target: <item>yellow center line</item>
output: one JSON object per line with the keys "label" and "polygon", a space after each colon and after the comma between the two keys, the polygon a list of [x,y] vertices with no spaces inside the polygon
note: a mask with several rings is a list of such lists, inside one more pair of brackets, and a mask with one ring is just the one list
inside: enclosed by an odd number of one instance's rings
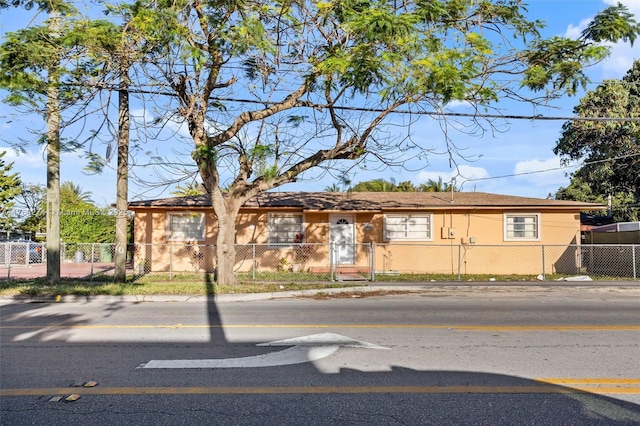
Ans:
{"label": "yellow center line", "polygon": [[84,388],[80,387],[54,388],[0,389],[0,397],[19,396],[64,395],[70,394],[91,395],[184,395],[207,394],[220,394],[224,395],[243,394],[253,395],[260,394],[365,394],[378,393],[401,394],[574,394],[579,393],[612,394],[640,394],[640,387],[600,387],[578,386],[566,387],[551,385],[506,386],[454,386],[313,386],[249,387],[102,387]]}
{"label": "yellow center line", "polygon": [[11,330],[58,329],[215,329],[219,328],[228,329],[319,329],[341,328],[362,329],[428,329],[439,330],[443,329],[463,331],[576,331],[584,330],[589,331],[640,331],[640,325],[631,324],[625,325],[495,325],[429,324],[211,324],[179,324],[143,324],[83,325],[66,325],[62,324],[46,325],[1,325],[0,329]]}
{"label": "yellow center line", "polygon": [[535,378],[534,381],[543,383],[554,384],[571,384],[594,385],[608,384],[629,385],[640,385],[640,378]]}

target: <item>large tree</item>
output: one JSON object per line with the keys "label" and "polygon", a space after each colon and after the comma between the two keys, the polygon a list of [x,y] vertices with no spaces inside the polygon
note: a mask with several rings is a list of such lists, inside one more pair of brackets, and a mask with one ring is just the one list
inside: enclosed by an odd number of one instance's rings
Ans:
{"label": "large tree", "polygon": [[[115,140],[117,146],[116,183],[116,212],[117,210],[114,280],[123,283],[126,279],[126,249],[128,241],[129,216],[126,212],[128,207],[128,186],[131,166],[130,161],[130,135],[132,130],[131,109],[132,79],[130,74],[147,61],[148,56],[156,52],[157,45],[164,45],[168,43],[166,36],[160,35],[165,26],[161,10],[151,13],[146,2],[118,3],[98,1],[104,8],[105,14],[119,16],[120,26],[104,20],[86,20],[80,26],[76,26],[76,31],[86,29],[85,35],[77,42],[86,48],[86,54],[93,62],[100,65],[101,70],[93,81],[84,84],[107,89],[108,93],[117,92],[117,125],[114,129],[111,119],[109,99],[100,106],[106,112],[102,123],[94,133],[92,140],[102,140],[106,142],[106,155],[95,153],[92,143],[85,152],[90,161],[85,169],[95,172],[101,172],[104,166],[109,163]],[[133,91],[138,93],[146,81],[137,80]]]}
{"label": "large tree", "polygon": [[46,212],[47,280],[54,285],[60,281],[60,202],[59,198],[60,184],[60,159],[61,145],[60,140],[61,112],[65,104],[69,104],[71,93],[76,89],[64,90],[60,87],[66,71],[64,61],[72,57],[75,46],[68,43],[65,17],[75,14],[75,9],[67,2],[58,0],[46,1],[29,1],[15,0],[10,2],[0,0],[0,9],[12,6],[23,6],[29,9],[35,6],[41,11],[46,12],[49,16],[44,25],[27,28],[7,35],[7,39],[0,49],[0,87],[9,91],[6,101],[13,105],[30,107],[44,116],[46,124],[46,132],[42,139],[45,143],[47,166],[46,173],[48,202]]}
{"label": "large tree", "polygon": [[[152,48],[145,57],[146,76],[135,81],[136,90],[155,93],[173,101],[155,109],[164,112],[159,121],[182,120],[192,139],[192,155],[218,221],[217,248],[218,282],[232,283],[236,218],[242,203],[260,193],[294,181],[314,170],[328,170],[349,161],[356,162],[372,158],[384,164],[401,164],[406,157],[431,152],[410,137],[411,113],[436,113],[451,100],[466,101],[480,110],[505,97],[538,104],[575,91],[587,81],[583,67],[604,58],[609,51],[603,42],[634,41],[640,28],[621,4],[599,13],[578,39],[540,38],[542,23],[528,20],[521,0],[441,0],[437,1],[337,0],[317,3],[305,0],[177,0],[137,1],[113,12],[123,14],[122,22],[129,22],[129,15],[141,18],[141,38]],[[406,134],[386,132],[395,112],[403,112],[410,120],[402,124]]]}
{"label": "large tree", "polygon": [[395,111],[437,111],[451,100],[463,100],[481,109],[505,97],[535,103],[576,91],[587,82],[583,67],[603,59],[609,51],[602,42],[635,41],[640,28],[622,5],[613,6],[598,14],[578,39],[541,38],[538,31],[543,23],[529,21],[520,0],[441,0],[437,1],[337,0],[322,2],[295,0],[222,1],[218,0],[181,0],[148,4],[162,24],[154,38],[167,41],[166,48],[152,61],[157,70],[148,76],[150,81],[163,82],[179,102],[172,110],[186,124],[193,142],[192,155],[218,221],[217,248],[218,281],[224,283],[233,282],[233,271],[236,216],[243,203],[257,194],[294,181],[313,168],[332,168],[341,160],[362,161],[372,156],[386,164],[398,163],[410,149],[417,155],[429,151],[405,135],[390,136],[384,130]]}
{"label": "large tree", "polygon": [[588,92],[574,109],[575,115],[584,119],[568,121],[564,124],[562,134],[553,151],[566,162],[580,161],[584,164],[574,172],[570,186],[559,190],[555,197],[565,199],[576,199],[582,201],[607,202],[609,195],[612,199],[614,219],[624,221],[639,219],[636,207],[640,199],[640,60],[636,60],[631,68],[621,80],[609,80],[602,83],[594,90]]}
{"label": "large tree", "polygon": [[578,175],[572,176],[570,184],[566,187],[560,187],[553,197],[560,200],[569,200],[585,202],[598,203],[609,206],[606,212],[600,210],[592,212],[592,216],[608,216],[607,220],[611,220],[617,222],[636,221],[639,219],[637,201],[633,193],[629,192],[621,191],[613,193],[599,193],[594,191],[594,187],[598,186],[585,181]]}
{"label": "large tree", "polygon": [[[145,12],[140,3],[131,8],[127,5],[122,6],[106,3],[105,13],[115,13],[123,17],[123,23],[119,28],[102,21],[96,21],[87,25],[98,36],[95,40],[87,39],[83,44],[88,47],[91,56],[98,62],[102,64],[107,72],[103,72],[100,79],[102,84],[107,84],[111,81],[110,74],[114,75],[117,80],[118,106],[118,115],[116,137],[117,145],[116,186],[116,242],[114,258],[115,265],[114,272],[114,281],[122,283],[126,281],[126,257],[128,238],[129,217],[126,213],[128,206],[129,160],[131,123],[130,101],[131,69],[136,63],[142,61],[148,48],[153,48],[156,42],[146,43],[142,42],[145,25],[144,20]],[[107,147],[107,152],[111,151],[112,142],[108,140]],[[104,116],[108,122],[109,113]]]}
{"label": "large tree", "polygon": [[[33,111],[42,112],[45,117],[47,130],[43,140],[46,144],[47,162],[47,277],[50,282],[59,281],[60,201],[60,153],[62,149],[77,149],[82,145],[69,138],[61,144],[61,132],[65,124],[85,119],[86,111],[98,92],[96,88],[106,87],[114,76],[120,79],[119,119],[117,128],[118,162],[117,207],[122,212],[117,219],[118,245],[116,252],[116,270],[114,275],[117,280],[124,281],[128,218],[125,212],[127,207],[128,131],[128,68],[135,49],[128,46],[125,35],[129,32],[106,20],[90,20],[80,17],[71,2],[60,0],[27,1],[17,0],[9,2],[0,2],[0,9],[10,6],[21,6],[27,9],[34,7],[49,14],[44,26],[32,26],[7,35],[5,42],[0,49],[0,60],[3,70],[0,74],[0,87],[7,89],[9,93],[5,100],[14,105],[31,107]],[[93,141],[102,130],[99,126],[88,141]],[[107,105],[98,105],[98,111],[109,111]]]}

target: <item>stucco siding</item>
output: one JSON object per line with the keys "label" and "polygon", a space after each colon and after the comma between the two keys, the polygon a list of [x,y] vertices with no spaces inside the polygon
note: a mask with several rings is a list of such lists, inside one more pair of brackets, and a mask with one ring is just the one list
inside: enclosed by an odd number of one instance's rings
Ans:
{"label": "stucco siding", "polygon": [[[370,263],[370,245],[375,243],[375,255],[373,259],[376,271],[393,271],[452,274],[459,270],[466,274],[527,274],[575,269],[581,263],[578,254],[565,248],[570,244],[579,244],[579,211],[554,210],[550,209],[526,210],[526,213],[539,215],[539,238],[525,241],[505,241],[505,211],[520,213],[519,209],[484,209],[399,210],[376,212],[354,212],[355,267],[368,268]],[[212,271],[215,266],[216,220],[211,208],[167,209],[157,208],[137,209],[135,213],[134,242],[139,246],[134,257],[134,265],[143,264],[150,271]],[[330,212],[304,212],[292,208],[285,211],[303,213],[304,244],[308,254],[300,261],[299,245],[281,246],[269,245],[269,214],[279,209],[242,209],[237,219],[236,234],[236,271],[248,271],[255,267],[262,270],[274,270],[291,267],[295,264],[304,270],[325,270],[329,269]],[[384,241],[385,215],[411,215],[430,215],[431,238],[424,241],[406,240]],[[184,212],[205,213],[205,238],[201,241],[171,241],[168,237],[167,221],[168,212]],[[547,251],[543,255],[541,246],[555,246],[566,247]]]}

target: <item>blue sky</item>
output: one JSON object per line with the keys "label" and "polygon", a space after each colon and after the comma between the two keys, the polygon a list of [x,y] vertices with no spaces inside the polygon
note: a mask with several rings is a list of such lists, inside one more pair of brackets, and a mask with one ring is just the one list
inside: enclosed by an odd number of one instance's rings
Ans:
{"label": "blue sky", "polygon": [[[499,124],[500,133],[487,131],[479,138],[456,132],[453,139],[469,161],[458,160],[456,169],[450,167],[448,156],[431,154],[427,159],[409,161],[405,169],[389,170],[359,170],[350,176],[353,183],[378,178],[392,179],[398,182],[409,180],[417,184],[441,177],[446,181],[457,175],[455,183],[465,191],[478,191],[543,198],[570,182],[566,175],[574,168],[560,168],[560,160],[551,152],[560,134],[563,121],[510,120]],[[528,0],[529,16],[546,22],[545,36],[560,35],[577,36],[597,11],[620,1],[640,20],[640,0]],[[0,144],[0,150],[8,149],[5,160],[14,161],[14,170],[19,172],[23,181],[31,183],[43,183],[47,180],[42,148],[35,143],[38,135],[25,129],[43,130],[45,123],[37,123],[37,118],[15,116],[15,111],[5,104],[0,104],[0,130],[4,140],[24,139],[24,153],[17,153]],[[107,169],[100,175],[88,175],[82,170],[86,162],[81,153],[67,153],[62,156],[61,177],[63,181],[72,181],[91,193],[94,201],[102,206],[115,202],[115,171]],[[605,79],[620,78],[629,70],[634,59],[640,58],[640,46],[621,45],[612,46],[612,57],[590,69],[588,74],[593,83],[587,89],[593,89]],[[573,108],[584,93],[554,103],[554,108],[534,110],[527,106],[505,106],[505,113],[528,115],[540,114],[561,117],[571,116]],[[414,137],[437,149],[443,148],[442,130],[434,119],[425,117],[414,125]],[[34,11],[5,10],[0,13],[0,35],[26,25],[34,16]],[[169,196],[170,189],[153,189],[130,182],[130,200]],[[337,181],[329,175],[319,179],[303,183],[284,185],[280,190],[321,190]],[[185,153],[189,152],[189,144],[178,148]],[[153,180],[156,173],[149,171],[146,179]],[[463,111],[462,107],[453,106],[452,111]]]}

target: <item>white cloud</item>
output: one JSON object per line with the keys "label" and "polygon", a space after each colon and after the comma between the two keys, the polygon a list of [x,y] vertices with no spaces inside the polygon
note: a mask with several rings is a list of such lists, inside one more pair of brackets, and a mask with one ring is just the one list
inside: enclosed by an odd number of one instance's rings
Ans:
{"label": "white cloud", "polygon": [[538,171],[550,169],[559,168],[560,166],[560,159],[557,157],[552,157],[545,160],[534,159],[534,160],[521,161],[516,164],[514,168],[514,173],[518,174]]}
{"label": "white cloud", "polygon": [[465,165],[458,166],[458,171],[461,178],[466,179],[482,179],[490,177],[490,175],[487,170],[481,167],[477,167]]}
{"label": "white cloud", "polygon": [[155,139],[164,140],[177,137],[184,138],[190,138],[188,127],[185,122],[178,117],[171,117],[162,121],[162,117],[156,117],[151,111],[144,109],[135,109],[131,111],[132,118],[140,125],[147,128],[150,136],[151,136]]}
{"label": "white cloud", "polygon": [[561,166],[559,157],[552,157],[545,160],[539,160],[537,159],[525,161],[521,161],[515,164],[514,169],[514,173],[516,178],[538,186],[553,186],[558,187],[567,185],[568,181],[566,174],[574,170],[573,168]]}
{"label": "white cloud", "polygon": [[445,105],[446,110],[447,109],[456,109],[463,108],[461,109],[469,108],[473,108],[473,104],[468,101],[465,101],[453,100],[449,102]]}
{"label": "white cloud", "polygon": [[591,21],[592,17],[581,20],[577,26],[572,25],[574,24],[569,24],[565,32],[564,37],[572,39],[578,39],[583,31]]}
{"label": "white cloud", "polygon": [[8,147],[4,147],[0,146],[0,152],[7,151],[3,158],[6,163],[10,163],[11,162],[15,163],[14,167],[21,167],[36,168],[40,167],[44,165],[44,158],[43,153],[39,150],[35,150],[31,151],[27,150],[24,152],[19,152],[12,148]]}
{"label": "white cloud", "polygon": [[136,121],[145,122],[154,120],[155,118],[151,112],[147,110],[143,109],[131,109],[130,114]]}
{"label": "white cloud", "polygon": [[437,181],[440,177],[445,182],[450,182],[455,176],[455,184],[461,191],[476,191],[529,197],[544,198],[551,194],[556,192],[559,187],[568,185],[569,179],[565,174],[574,170],[572,167],[561,167],[559,158],[554,157],[547,159],[536,159],[516,162],[511,169],[492,168],[492,174],[484,167],[465,165],[458,166],[458,171],[425,171],[418,173],[417,182],[422,183],[430,179]]}
{"label": "white cloud", "polygon": [[[601,63],[601,68],[603,73],[602,78],[622,78],[632,66],[634,60],[640,57],[637,44],[632,47],[628,42],[620,42],[612,46],[610,57],[605,60]],[[616,5],[617,3],[621,3],[626,6],[629,12],[635,15],[636,21],[640,21],[640,0],[604,0],[604,3],[608,6]]]}
{"label": "white cloud", "polygon": [[185,138],[189,139],[190,137],[189,129],[186,121],[176,118],[172,118],[166,121],[166,128],[170,129],[175,132],[176,135],[182,137],[180,138]]}
{"label": "white cloud", "polygon": [[628,44],[617,44],[612,47],[610,57],[603,61],[601,65],[603,74],[602,79],[618,78],[622,78],[632,67],[634,60],[639,58],[640,56],[637,50],[638,49],[637,45],[632,47]]}
{"label": "white cloud", "polygon": [[640,1],[636,0],[604,0],[604,3],[610,6],[616,5],[618,3],[625,5],[632,14],[636,15],[636,17],[640,16]]}
{"label": "white cloud", "polygon": [[[633,61],[639,57],[637,45],[633,47],[628,43],[621,42],[611,45],[611,55],[599,64],[599,68],[602,72],[601,79],[620,78],[631,68]],[[640,0],[603,0],[603,8],[621,3],[626,6],[630,13],[634,14],[637,21],[640,21]],[[581,20],[578,25],[569,24],[563,36],[573,39],[579,38],[582,32],[592,20],[594,16]]]}

